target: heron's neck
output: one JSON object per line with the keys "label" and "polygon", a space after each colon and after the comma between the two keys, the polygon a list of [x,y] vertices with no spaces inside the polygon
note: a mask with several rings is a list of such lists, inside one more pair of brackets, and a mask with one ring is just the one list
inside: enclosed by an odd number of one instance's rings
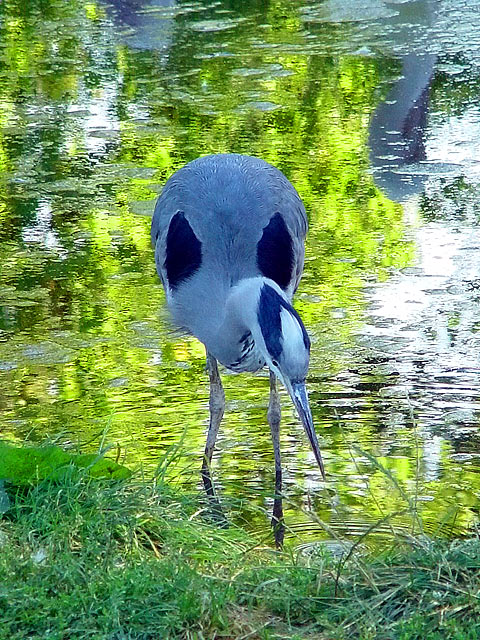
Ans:
{"label": "heron's neck", "polygon": [[[243,279],[230,289],[225,301],[224,313],[215,332],[210,341],[211,347],[205,342],[208,350],[223,364],[227,366],[238,360],[242,353],[242,347],[246,336],[250,333],[255,343],[255,349],[261,359],[263,341],[258,323],[257,312],[260,295],[263,285],[267,283],[275,288],[282,296],[286,296],[272,280],[261,277]],[[251,363],[252,370],[259,367]]]}

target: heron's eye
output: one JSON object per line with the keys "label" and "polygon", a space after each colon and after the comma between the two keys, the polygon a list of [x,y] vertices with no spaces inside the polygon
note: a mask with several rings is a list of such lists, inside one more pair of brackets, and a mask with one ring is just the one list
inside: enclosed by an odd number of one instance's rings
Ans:
{"label": "heron's eye", "polygon": [[278,367],[278,362],[276,360],[272,360],[272,365],[276,367]]}

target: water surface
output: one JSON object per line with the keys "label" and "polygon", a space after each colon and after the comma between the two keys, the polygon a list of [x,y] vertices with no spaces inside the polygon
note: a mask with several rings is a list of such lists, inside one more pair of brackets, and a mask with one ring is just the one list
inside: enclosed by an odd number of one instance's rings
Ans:
{"label": "water surface", "polygon": [[[312,337],[312,360],[308,382],[312,408],[329,478],[323,484],[303,431],[284,392],[282,438],[288,535],[297,543],[333,536],[352,537],[373,528],[373,535],[418,533],[420,525],[408,509],[418,507],[424,532],[466,533],[477,523],[480,485],[479,397],[480,393],[480,192],[480,30],[478,4],[459,0],[388,2],[378,0],[270,2],[140,0],[108,3],[55,0],[51,3],[4,0],[0,7],[0,427],[3,437],[41,441],[50,436],[94,451],[104,441],[120,448],[126,464],[152,474],[165,452],[181,443],[167,474],[175,482],[196,488],[207,425],[208,390],[203,348],[196,340],[177,335],[170,326],[149,243],[149,225],[156,195],[172,171],[201,154],[230,151],[261,156],[284,171],[304,199],[310,221],[305,272],[295,303]],[[220,495],[244,500],[248,524],[262,535],[267,532],[273,492],[273,454],[267,422],[268,375],[223,375],[228,407],[213,462]]]}

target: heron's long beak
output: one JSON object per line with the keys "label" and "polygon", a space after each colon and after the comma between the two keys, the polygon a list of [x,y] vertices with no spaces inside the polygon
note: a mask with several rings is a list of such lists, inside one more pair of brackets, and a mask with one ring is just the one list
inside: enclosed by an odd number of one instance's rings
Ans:
{"label": "heron's long beak", "polygon": [[310,442],[313,452],[322,475],[323,479],[326,480],[324,466],[314,426],[306,389],[305,383],[301,382],[294,382],[287,386],[293,402],[298,412],[303,425]]}

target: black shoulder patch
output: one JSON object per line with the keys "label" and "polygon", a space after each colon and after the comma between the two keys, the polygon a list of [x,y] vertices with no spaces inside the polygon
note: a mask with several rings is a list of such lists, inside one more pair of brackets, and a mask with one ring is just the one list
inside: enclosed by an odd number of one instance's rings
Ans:
{"label": "black shoulder patch", "polygon": [[293,262],[293,250],[292,239],[284,220],[281,214],[278,212],[273,215],[268,224],[263,230],[263,234],[257,245],[257,264],[263,276],[271,279],[277,283],[284,291],[288,286],[292,278]]}
{"label": "black shoulder patch", "polygon": [[295,309],[284,300],[271,286],[264,284],[261,290],[258,308],[258,318],[263,338],[268,351],[272,358],[277,360],[281,357],[282,347],[281,309],[285,308],[296,318],[302,330],[303,340],[306,349],[310,352],[310,339],[301,319]]}
{"label": "black shoulder patch", "polygon": [[258,308],[258,318],[263,338],[268,351],[272,359],[279,359],[282,350],[281,339],[281,319],[280,315],[282,298],[278,294],[271,286],[265,284],[261,290]]}
{"label": "black shoulder patch", "polygon": [[171,219],[167,235],[166,244],[166,255],[164,264],[166,269],[169,286],[174,290],[184,281],[194,274],[200,266],[202,258],[201,243],[196,236],[183,212],[179,211]]}

